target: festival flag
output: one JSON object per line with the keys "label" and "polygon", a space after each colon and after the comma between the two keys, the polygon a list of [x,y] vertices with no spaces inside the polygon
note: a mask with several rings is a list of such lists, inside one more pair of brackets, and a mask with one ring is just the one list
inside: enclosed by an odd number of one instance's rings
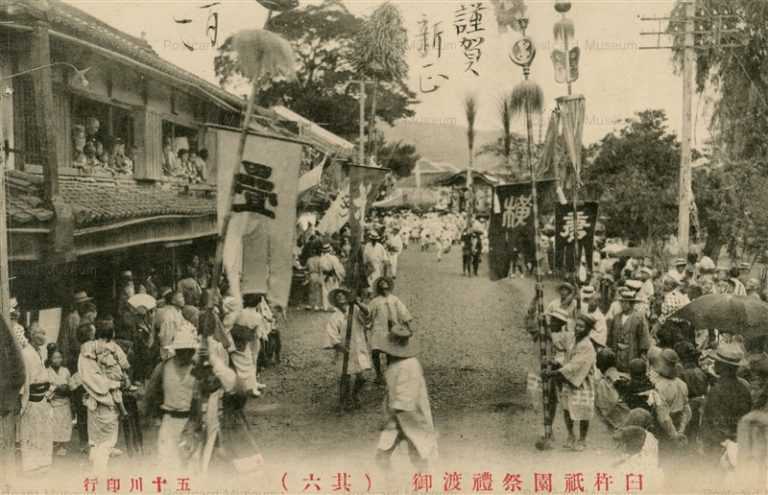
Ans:
{"label": "festival flag", "polygon": [[317,228],[318,232],[324,235],[329,236],[339,231],[349,220],[349,180],[347,179],[335,198],[319,222]]}
{"label": "festival flag", "polygon": [[573,204],[556,205],[555,226],[555,269],[570,273],[574,271],[574,248],[578,247],[578,259],[585,258],[588,272],[592,270],[592,263],[595,228],[598,216],[598,202],[585,202],[577,205],[576,224],[574,229]]}
{"label": "festival flag", "polygon": [[581,186],[581,166],[582,138],[585,115],[585,98],[581,95],[577,96],[569,96],[557,98],[558,107],[562,124],[562,132],[567,151],[575,174],[576,184]]}
{"label": "festival flag", "polygon": [[[510,267],[514,250],[517,250],[522,265],[527,261],[533,261],[535,257],[535,241],[532,190],[530,182],[498,186],[494,188],[494,202],[498,202],[499,209],[494,208],[490,217],[489,234],[489,253],[490,275],[491,280],[499,280],[507,277]],[[552,180],[537,181],[537,191],[541,194],[540,198],[544,197],[547,188],[551,187]]]}
{"label": "festival flag", "polygon": [[[213,127],[208,130],[214,133],[219,157],[218,184],[218,205],[219,221],[231,209],[232,213],[224,241],[223,263],[233,296],[237,297],[250,292],[264,292],[276,304],[287,307],[292,277],[298,179],[302,151],[300,142],[251,134],[247,138],[242,163],[236,164],[240,133]],[[231,198],[229,191],[235,192]]]}
{"label": "festival flag", "polygon": [[348,283],[350,288],[367,286],[364,268],[360,262],[361,259],[364,229],[364,223],[368,209],[376,200],[387,175],[388,169],[362,166],[350,164],[348,173],[349,181],[349,213],[348,217],[349,221],[352,247],[351,264],[347,271],[349,275]]}

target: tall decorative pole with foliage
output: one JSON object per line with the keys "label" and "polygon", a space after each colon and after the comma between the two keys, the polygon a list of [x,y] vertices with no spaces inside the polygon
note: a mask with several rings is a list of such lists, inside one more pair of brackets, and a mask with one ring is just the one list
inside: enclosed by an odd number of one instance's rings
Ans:
{"label": "tall decorative pole with foliage", "polygon": [[467,189],[467,202],[466,207],[467,223],[467,227],[471,227],[474,210],[475,197],[473,187],[473,170],[475,135],[475,129],[478,107],[477,96],[470,95],[465,98],[464,105],[464,109],[467,122],[468,163],[466,183]]}
{"label": "tall decorative pole with foliage", "polygon": [[539,221],[536,172],[532,154],[533,138],[533,130],[532,113],[542,111],[543,103],[543,93],[539,85],[530,79],[530,67],[536,55],[536,50],[532,39],[525,35],[529,20],[523,9],[516,18],[523,36],[515,42],[509,55],[510,60],[523,69],[524,80],[513,89],[510,99],[512,115],[525,115],[527,139],[526,155],[531,181],[532,209],[534,230],[535,268],[536,281],[535,288],[535,301],[542,380],[542,393],[544,437],[536,443],[538,449],[549,446],[552,436],[551,397],[552,383],[545,376],[549,368],[551,349],[551,339],[544,320],[544,311],[541,267],[539,263]]}
{"label": "tall decorative pole with foliage", "polygon": [[398,8],[389,1],[377,7],[365,23],[356,37],[355,50],[353,54],[353,63],[364,79],[369,79],[373,81],[371,96],[371,106],[368,125],[368,145],[370,158],[375,161],[377,157],[376,140],[376,119],[378,86],[380,82],[388,82],[397,81],[407,75],[408,67],[405,57],[408,46],[408,40],[407,33],[402,16]]}

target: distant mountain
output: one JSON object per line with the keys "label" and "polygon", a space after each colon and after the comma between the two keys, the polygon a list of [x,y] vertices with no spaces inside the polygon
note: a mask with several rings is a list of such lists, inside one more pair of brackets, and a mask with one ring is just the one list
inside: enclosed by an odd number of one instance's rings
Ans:
{"label": "distant mountain", "polygon": [[[409,119],[397,121],[394,127],[384,124],[382,128],[385,138],[389,142],[401,141],[414,145],[418,154],[422,157],[434,162],[447,162],[461,169],[466,168],[468,159],[466,128],[448,124],[421,122]],[[475,150],[479,150],[484,144],[493,142],[499,138],[501,133],[496,131],[477,130],[475,141]],[[487,155],[475,158],[475,168],[479,170],[487,170],[496,167],[499,163],[497,158]]]}

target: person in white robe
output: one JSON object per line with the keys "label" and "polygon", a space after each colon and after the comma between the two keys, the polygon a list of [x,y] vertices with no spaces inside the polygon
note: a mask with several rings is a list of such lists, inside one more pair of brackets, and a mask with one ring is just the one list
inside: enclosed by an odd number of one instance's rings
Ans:
{"label": "person in white robe", "polygon": [[392,329],[382,350],[388,357],[389,365],[386,372],[387,392],[385,399],[386,423],[381,433],[377,447],[376,460],[381,469],[388,470],[391,465],[391,456],[401,441],[406,443],[411,461],[419,472],[427,472],[429,461],[437,457],[437,432],[434,426],[429,396],[421,364],[416,357],[418,350],[415,342],[411,341],[413,334],[407,327],[397,326]]}
{"label": "person in white robe", "polygon": [[384,383],[381,361],[382,348],[387,345],[388,332],[393,325],[404,326],[409,326],[413,318],[407,308],[398,297],[393,294],[394,282],[390,279],[383,277],[374,281],[374,290],[376,295],[367,306],[370,311],[371,329],[370,347],[372,351],[373,362],[377,377],[376,381],[379,385]]}
{"label": "person in white robe", "polygon": [[389,256],[389,262],[390,272],[388,275],[393,279],[397,277],[397,274],[399,257],[404,248],[404,245],[401,233],[399,227],[393,226],[392,230],[387,241],[387,249]]}
{"label": "person in white robe", "polygon": [[[596,354],[589,335],[594,326],[594,322],[589,316],[581,314],[576,318],[575,329],[575,345],[568,351],[565,363],[553,370],[545,372],[544,376],[555,377],[562,382],[560,400],[562,407],[564,420],[568,433],[568,440],[566,446],[576,451],[583,451],[586,446],[586,439],[591,418],[594,414],[595,404],[595,389],[594,384],[595,376]],[[578,439],[575,434],[575,427],[577,423],[579,428]]]}
{"label": "person in white robe", "polygon": [[377,232],[373,231],[369,234],[369,241],[365,246],[363,252],[363,260],[366,271],[367,279],[369,287],[373,287],[375,280],[384,275],[385,265],[388,261],[389,257],[384,247],[380,242],[380,237]]}
{"label": "person in white robe", "polygon": [[26,374],[26,380],[21,393],[21,409],[19,415],[19,438],[21,450],[21,465],[24,475],[31,476],[47,471],[52,466],[53,448],[53,410],[49,400],[52,393],[52,389],[48,372],[44,366],[44,360],[39,350],[45,346],[45,332],[38,327],[33,327],[30,342],[25,339],[23,334],[16,333],[16,339],[20,346]]}
{"label": "person in white robe", "polygon": [[329,302],[329,297],[330,292],[338,288],[344,279],[346,274],[345,269],[337,256],[333,253],[333,249],[329,243],[324,243],[322,247],[321,254],[319,261],[319,267],[322,277],[321,281],[322,289],[322,308],[325,312],[333,309]]}
{"label": "person in white robe", "polygon": [[[344,289],[337,289],[332,291],[329,297],[335,309],[325,326],[325,349],[330,349],[334,351],[333,360],[339,366],[339,375],[343,372],[344,355],[348,355],[348,365],[346,373],[352,380],[351,393],[345,392],[345,396],[348,400],[346,407],[352,409],[360,407],[359,394],[365,383],[364,372],[371,369],[372,365],[370,352],[365,332],[367,322],[368,310],[361,303],[353,302],[350,292]],[[350,304],[354,304],[353,315],[349,345],[347,347],[346,340]]]}

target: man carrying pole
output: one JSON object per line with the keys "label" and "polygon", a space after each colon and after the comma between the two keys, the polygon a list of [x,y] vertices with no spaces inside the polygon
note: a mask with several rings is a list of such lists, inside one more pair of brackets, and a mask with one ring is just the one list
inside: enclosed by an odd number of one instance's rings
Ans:
{"label": "man carrying pole", "polygon": [[[513,113],[523,113],[526,120],[527,139],[526,154],[530,173],[534,239],[539,238],[539,224],[536,171],[532,156],[533,133],[532,122],[532,113],[541,109],[543,97],[540,87],[534,82],[529,80],[530,68],[536,53],[533,41],[525,33],[529,21],[523,10],[517,19],[522,35],[513,45],[510,55],[511,61],[523,69],[524,80],[514,88],[511,100]],[[539,263],[534,264],[536,279],[534,305],[535,309],[540,357],[542,384],[542,401],[544,433],[542,438],[536,442],[536,447],[541,450],[551,448],[553,436],[551,411],[552,391],[553,384],[547,377],[550,371],[551,337],[544,321],[543,293],[541,267]],[[538,260],[539,242],[534,242],[534,259]]]}
{"label": "man carrying pole", "polygon": [[[342,372],[340,380],[340,398],[339,406],[342,410],[348,396],[350,362],[353,339],[353,326],[358,317],[355,313],[359,310],[364,314],[368,313],[363,305],[355,301],[367,286],[366,276],[363,272],[364,265],[362,261],[362,242],[364,231],[363,225],[368,205],[372,203],[378,191],[386,176],[386,169],[349,164],[350,187],[349,218],[351,241],[351,251],[347,285],[351,290],[347,298],[347,304],[346,333],[344,337],[344,347],[340,349],[343,353]],[[364,364],[364,360],[355,364]],[[357,362],[360,356],[355,356]],[[356,387],[355,392],[360,390]]]}

